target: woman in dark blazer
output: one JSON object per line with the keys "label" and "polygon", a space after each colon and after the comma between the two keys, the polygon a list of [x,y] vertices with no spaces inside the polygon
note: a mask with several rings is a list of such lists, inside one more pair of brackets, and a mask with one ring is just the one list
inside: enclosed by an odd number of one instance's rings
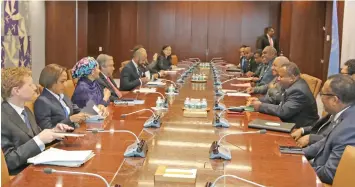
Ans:
{"label": "woman in dark blazer", "polygon": [[171,46],[167,45],[163,46],[161,53],[157,60],[157,64],[156,67],[158,72],[162,70],[170,70],[172,65],[171,52],[172,51]]}
{"label": "woman in dark blazer", "polygon": [[57,123],[63,123],[74,127],[74,123],[79,123],[86,119],[87,115],[83,113],[80,113],[80,109],[77,105],[73,104],[69,98],[64,95],[65,82],[67,81],[67,76],[66,69],[60,65],[54,64],[50,64],[45,67],[42,71],[40,75],[39,81],[40,85],[44,88],[41,94],[37,99],[34,104],[34,111],[36,120],[39,126],[43,129],[50,129],[56,126]]}

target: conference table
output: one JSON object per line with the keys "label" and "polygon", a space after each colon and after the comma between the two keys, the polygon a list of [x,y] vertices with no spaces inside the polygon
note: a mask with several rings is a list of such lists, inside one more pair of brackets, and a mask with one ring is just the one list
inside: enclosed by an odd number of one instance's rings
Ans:
{"label": "conference table", "polygon": [[[98,178],[86,176],[61,174],[44,174],[43,169],[48,167],[59,170],[86,172],[95,173],[102,176],[113,186],[133,187],[138,186],[147,187],[151,186],[166,187],[188,187],[193,186],[204,187],[207,181],[212,182],[221,175],[235,175],[262,185],[277,187],[314,187],[323,186],[310,164],[304,156],[292,154],[280,154],[279,145],[295,146],[295,142],[288,133],[284,133],[269,131],[265,134],[248,134],[227,136],[221,143],[231,150],[232,157],[231,161],[209,158],[209,150],[212,142],[217,140],[223,135],[228,133],[257,131],[248,127],[248,123],[254,119],[261,119],[273,121],[281,121],[278,117],[266,115],[256,112],[247,112],[237,115],[225,114],[224,116],[232,125],[228,128],[218,128],[211,126],[216,111],[210,110],[206,118],[183,117],[183,110],[185,98],[207,98],[208,108],[212,109],[215,98],[214,94],[213,77],[210,70],[196,68],[195,72],[203,71],[208,77],[207,83],[191,83],[191,75],[181,87],[178,96],[167,96],[169,101],[169,110],[162,113],[162,124],[160,128],[143,128],[143,124],[152,114],[148,112],[137,113],[122,119],[120,115],[142,109],[154,107],[158,94],[150,93],[149,94],[128,92],[123,97],[145,100],[144,104],[131,106],[110,104],[109,108],[110,114],[102,124],[105,130],[128,130],[145,140],[148,146],[147,158],[125,158],[123,154],[129,144],[135,143],[135,137],[127,133],[100,133],[94,134],[85,130],[91,124],[83,124],[74,132],[87,134],[83,137],[66,139],[58,143],[53,147],[68,150],[94,150],[95,156],[79,168],[71,168],[51,166],[31,165],[15,177],[7,186],[40,187],[53,186],[57,187],[104,186],[103,182]],[[165,166],[169,168],[188,169],[197,169],[197,175],[195,184],[172,182],[160,182],[154,181],[154,175],[158,166]],[[252,186],[254,185],[231,178],[225,178],[218,181],[217,186]],[[222,102],[227,106],[238,106],[246,104],[246,97],[231,97],[225,96]],[[170,74],[166,78],[176,82],[178,74]],[[229,84],[224,84],[222,88],[236,89]],[[164,94],[166,88],[158,87],[157,91]],[[232,81],[229,83],[236,83],[239,81]]]}

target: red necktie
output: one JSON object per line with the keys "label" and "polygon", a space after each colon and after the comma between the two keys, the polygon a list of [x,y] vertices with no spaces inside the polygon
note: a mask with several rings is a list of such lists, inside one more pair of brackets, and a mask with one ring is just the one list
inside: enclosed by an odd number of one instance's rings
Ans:
{"label": "red necktie", "polygon": [[111,86],[114,90],[116,94],[120,99],[122,96],[121,92],[114,86],[109,77],[107,77],[107,80]]}

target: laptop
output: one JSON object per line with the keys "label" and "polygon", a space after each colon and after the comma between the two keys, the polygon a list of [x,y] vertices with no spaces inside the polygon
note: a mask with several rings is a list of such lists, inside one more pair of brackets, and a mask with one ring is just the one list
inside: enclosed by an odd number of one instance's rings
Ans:
{"label": "laptop", "polygon": [[295,126],[295,123],[291,123],[279,122],[264,120],[258,119],[252,120],[254,121],[249,122],[248,127],[251,128],[261,129],[265,129],[273,131],[283,132],[290,133]]}

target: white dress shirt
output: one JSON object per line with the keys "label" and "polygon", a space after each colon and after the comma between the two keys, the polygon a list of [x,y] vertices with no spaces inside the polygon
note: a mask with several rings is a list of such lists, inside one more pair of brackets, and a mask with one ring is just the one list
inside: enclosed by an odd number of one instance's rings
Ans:
{"label": "white dress shirt", "polygon": [[[139,76],[140,77],[141,76],[139,71],[138,66],[134,60],[132,58],[132,61],[134,65]],[[142,82],[140,78],[139,77],[140,83],[141,86],[142,84]]]}
{"label": "white dress shirt", "polygon": [[[25,118],[25,117],[22,113],[25,109],[24,107],[20,107],[9,102],[8,102],[13,109],[18,113],[22,120],[26,123]],[[37,145],[40,149],[42,152],[45,148],[45,144],[39,139],[38,135],[33,138],[33,139]]]}

